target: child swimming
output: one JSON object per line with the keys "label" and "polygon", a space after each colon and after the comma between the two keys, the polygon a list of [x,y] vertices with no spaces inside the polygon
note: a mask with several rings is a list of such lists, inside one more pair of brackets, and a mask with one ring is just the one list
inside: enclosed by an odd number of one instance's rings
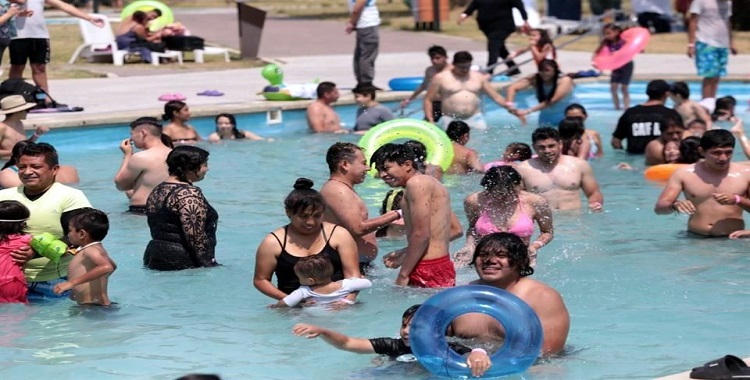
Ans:
{"label": "child swimming", "polygon": [[290,294],[270,307],[294,307],[305,301],[309,301],[323,305],[337,302],[354,303],[346,298],[351,293],[369,288],[373,285],[370,280],[359,278],[344,279],[336,282],[331,280],[334,270],[333,265],[327,256],[320,254],[301,258],[294,266],[295,273],[299,279],[301,286]]}
{"label": "child swimming", "polygon": [[89,305],[108,306],[112,304],[108,296],[107,289],[109,275],[115,271],[117,267],[115,263],[108,255],[101,242],[108,233],[109,225],[108,217],[104,212],[94,209],[85,209],[71,218],[69,222],[69,230],[68,235],[71,245],[78,246],[68,267],[68,280],[58,284],[54,287],[55,294],[60,294],[68,290],[73,289],[71,298],[81,305]]}
{"label": "child swimming", "polygon": [[[318,326],[301,323],[294,326],[292,330],[294,335],[312,339],[320,336],[327,343],[339,349],[360,354],[374,354],[386,355],[392,358],[396,358],[403,355],[412,354],[409,337],[411,323],[414,315],[422,304],[418,304],[410,307],[403,313],[400,331],[400,338],[377,338],[369,339],[352,337]],[[456,343],[449,343],[449,347],[461,355],[469,354],[467,358],[467,364],[472,370],[472,375],[477,377],[482,376],[491,365],[490,356],[482,349],[472,349]]]}

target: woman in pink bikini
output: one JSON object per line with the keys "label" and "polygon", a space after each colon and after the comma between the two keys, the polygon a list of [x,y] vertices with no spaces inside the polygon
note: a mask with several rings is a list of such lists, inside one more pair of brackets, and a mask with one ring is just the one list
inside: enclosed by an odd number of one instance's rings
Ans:
{"label": "woman in pink bikini", "polygon": [[[469,226],[465,245],[453,255],[457,266],[462,266],[470,262],[477,242],[482,237],[491,233],[500,232],[506,232],[514,234],[521,238],[528,247],[531,264],[535,266],[537,251],[554,239],[552,211],[547,200],[538,195],[521,190],[522,177],[512,166],[500,166],[491,168],[487,171],[481,181],[484,190],[470,194],[464,201],[464,207]],[[534,222],[539,226],[540,233],[532,243],[531,238],[535,231]]]}

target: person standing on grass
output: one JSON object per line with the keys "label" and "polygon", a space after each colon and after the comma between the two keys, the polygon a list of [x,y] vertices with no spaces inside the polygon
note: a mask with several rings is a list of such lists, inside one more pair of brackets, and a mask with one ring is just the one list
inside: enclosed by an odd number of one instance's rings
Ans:
{"label": "person standing on grass", "polygon": [[[100,28],[104,26],[104,21],[79,10],[72,5],[59,0],[26,0],[26,4],[20,8],[28,17],[19,18],[15,19],[17,34],[11,41],[9,47],[11,64],[9,78],[22,78],[26,63],[30,63],[33,82],[48,94],[49,90],[46,66],[50,61],[51,54],[50,45],[50,33],[46,26],[44,15],[45,6],[58,9],[70,15],[87,21]],[[47,105],[55,106],[52,99],[46,98]]]}

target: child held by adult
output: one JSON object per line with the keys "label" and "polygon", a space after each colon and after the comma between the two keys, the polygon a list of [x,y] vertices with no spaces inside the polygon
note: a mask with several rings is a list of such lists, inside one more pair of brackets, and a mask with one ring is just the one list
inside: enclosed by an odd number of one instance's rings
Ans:
{"label": "child held by adult", "polygon": [[117,266],[109,256],[101,242],[107,234],[109,229],[109,223],[107,215],[102,211],[94,209],[86,209],[75,215],[70,219],[68,237],[72,246],[78,246],[73,253],[74,257],[68,265],[68,280],[54,286],[54,293],[60,294],[68,290],[73,289],[71,298],[81,305],[110,306],[112,303],[109,298],[107,290],[109,276],[116,270]]}
{"label": "child held by adult", "polygon": [[294,267],[294,271],[298,278],[301,286],[275,304],[269,306],[273,308],[293,307],[305,303],[313,303],[317,305],[322,305],[338,303],[352,304],[354,303],[346,298],[350,293],[370,288],[372,284],[370,280],[362,278],[355,278],[332,281],[331,277],[334,271],[333,264],[327,256],[321,255],[301,257]]}

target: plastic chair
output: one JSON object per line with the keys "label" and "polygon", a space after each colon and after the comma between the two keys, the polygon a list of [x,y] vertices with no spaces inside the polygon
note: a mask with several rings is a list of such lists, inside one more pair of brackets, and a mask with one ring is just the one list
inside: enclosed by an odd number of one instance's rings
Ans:
{"label": "plastic chair", "polygon": [[84,49],[88,47],[93,54],[111,54],[112,56],[114,65],[120,66],[124,64],[124,58],[130,52],[127,50],[118,50],[114,34],[108,17],[101,14],[93,14],[91,15],[104,21],[104,26],[100,28],[85,20],[79,19],[79,26],[84,42],[82,45],[78,46],[68,62],[68,64],[73,64]]}

